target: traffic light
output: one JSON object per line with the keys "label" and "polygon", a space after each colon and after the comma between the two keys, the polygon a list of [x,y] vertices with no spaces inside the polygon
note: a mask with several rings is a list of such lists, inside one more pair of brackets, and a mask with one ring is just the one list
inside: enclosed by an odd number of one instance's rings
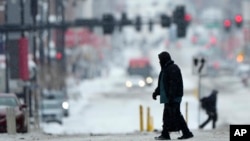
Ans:
{"label": "traffic light", "polygon": [[187,24],[188,23],[184,20],[182,20],[178,22],[177,27],[177,37],[182,38],[186,36]]}
{"label": "traffic light", "polygon": [[168,15],[162,14],[161,17],[161,26],[164,27],[170,27],[171,23],[171,20],[169,16]]}
{"label": "traffic light", "polygon": [[185,19],[185,7],[182,5],[178,6],[177,6],[173,13],[173,21],[177,26],[177,36],[178,38],[182,38],[186,36],[187,25],[188,23]]}
{"label": "traffic light", "polygon": [[232,24],[230,19],[225,19],[223,22],[223,24],[225,31],[230,31],[231,27]]}
{"label": "traffic light", "polygon": [[192,16],[190,14],[186,13],[184,17],[184,18],[187,23],[187,25],[189,25],[192,19]]}
{"label": "traffic light", "polygon": [[236,27],[241,28],[242,27],[243,19],[241,15],[239,14],[235,16],[234,19],[236,26]]}
{"label": "traffic light", "polygon": [[62,58],[62,53],[61,52],[57,52],[55,57],[57,60],[61,60]]}
{"label": "traffic light", "polygon": [[126,13],[122,13],[120,22],[119,27],[119,31],[122,31],[122,27],[127,23],[125,22],[129,19],[127,19],[127,14]]}
{"label": "traffic light", "polygon": [[174,11],[173,14],[173,21],[176,25],[177,24],[181,21],[184,20],[185,16],[185,7],[181,5],[182,6],[177,6]]}
{"label": "traffic light", "polygon": [[122,31],[123,26],[127,25],[131,25],[132,24],[131,19],[130,21],[127,17],[127,15],[124,11],[121,16],[121,19],[119,25],[119,31]]}
{"label": "traffic light", "polygon": [[244,60],[244,53],[239,53],[237,56],[236,61],[240,63],[242,63]]}
{"label": "traffic light", "polygon": [[103,33],[106,34],[112,34],[114,30],[115,26],[115,20],[113,15],[111,14],[104,14],[102,18],[103,24]]}
{"label": "traffic light", "polygon": [[141,31],[142,21],[140,16],[137,16],[135,22],[135,27],[136,31],[140,32]]}

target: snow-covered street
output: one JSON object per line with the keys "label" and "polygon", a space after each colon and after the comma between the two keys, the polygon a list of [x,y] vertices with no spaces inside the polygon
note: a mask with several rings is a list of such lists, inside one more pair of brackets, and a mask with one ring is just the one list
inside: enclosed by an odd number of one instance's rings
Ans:
{"label": "snow-covered street", "polygon": [[[75,91],[74,97],[72,96],[70,117],[64,119],[63,125],[54,124],[54,123],[42,125],[43,129],[46,134],[36,131],[32,131],[27,134],[8,135],[6,134],[1,135],[1,139],[8,140],[44,140],[61,141],[72,140],[76,141],[91,140],[101,141],[108,140],[114,141],[119,140],[129,141],[134,139],[144,141],[154,139],[152,138],[160,133],[148,132],[139,132],[139,105],[142,104],[146,108],[148,105],[151,109],[152,115],[154,119],[154,128],[160,130],[161,128],[162,105],[157,101],[151,100],[151,93],[154,88],[154,86],[148,88],[144,90],[136,90],[128,91],[119,84],[119,80],[107,81],[107,78],[103,79],[99,79],[81,83],[78,88],[73,88]],[[232,86],[227,89],[221,89],[218,98],[218,110],[219,118],[216,130],[212,130],[210,124],[203,130],[197,130],[197,116],[198,112],[197,98],[191,93],[185,93],[182,106],[182,113],[185,114],[185,103],[189,102],[188,125],[194,133],[195,137],[189,140],[198,141],[198,140],[221,141],[229,141],[229,124],[249,124],[250,114],[248,110],[250,96],[248,92],[249,90],[243,87],[242,84],[232,77],[222,77],[219,79],[205,79],[203,83],[209,89],[211,83],[223,83],[226,85],[230,84]],[[182,134],[178,133],[172,133],[171,135],[172,139],[176,138]],[[205,120],[206,116],[201,110],[201,120]],[[110,88],[111,84],[109,83],[115,83],[116,87],[113,89]],[[144,109],[144,116],[146,119],[146,109]],[[79,96],[77,92],[83,94]]]}
{"label": "snow-covered street", "polygon": [[[0,41],[0,47],[4,59],[0,59],[0,83],[3,91],[16,93],[22,95],[25,108],[29,109],[29,115],[22,118],[25,123],[17,126],[26,127],[26,123],[30,123],[29,133],[20,133],[12,134],[0,133],[0,141],[151,141],[161,134],[164,103],[160,104],[159,96],[154,101],[152,95],[157,85],[160,72],[168,77],[160,77],[159,89],[162,100],[167,95],[165,100],[178,101],[182,92],[177,92],[177,99],[172,98],[170,86],[180,81],[171,78],[179,78],[173,74],[179,74],[179,71],[171,71],[168,66],[172,61],[180,68],[183,81],[184,95],[181,102],[181,112],[194,136],[187,141],[230,141],[230,125],[250,125],[250,26],[244,23],[250,19],[249,14],[250,0],[238,1],[228,0],[220,1],[212,0],[208,1],[202,0],[125,0],[64,0],[60,1],[46,0],[21,0],[20,5],[14,0],[10,1],[2,0],[0,4],[0,20],[1,24]],[[200,99],[211,94],[212,90],[218,90],[217,101],[217,107],[218,119],[214,130],[211,121],[203,129],[199,129],[199,125],[207,119],[207,113],[201,108]],[[34,67],[28,69],[26,60],[20,59],[21,49],[14,51],[15,46],[27,46],[28,58],[34,61]],[[48,115],[45,107],[49,106],[44,102],[56,100],[57,110],[55,106]],[[179,132],[170,132],[171,140],[175,140],[183,134]],[[60,90],[59,95],[64,97],[59,103],[57,96],[52,94],[53,90]],[[162,59],[159,54],[166,50],[171,56]],[[17,42],[20,35],[28,39],[28,43]],[[24,70],[27,74],[27,79],[20,78]],[[147,131],[149,121],[153,130]],[[12,73],[18,73],[17,78],[12,78]],[[46,96],[46,92],[51,90],[51,96]],[[4,121],[0,128],[5,128],[5,120],[0,121]],[[33,21],[27,21],[28,17],[33,17]],[[20,65],[24,62],[26,70]],[[161,71],[164,65],[167,71]],[[18,52],[19,58],[13,54]],[[24,110],[22,106],[16,108]],[[45,122],[45,118],[52,119]],[[143,123],[143,132],[140,124]],[[143,108],[142,114],[139,106]],[[140,113],[144,119],[141,121]],[[167,89],[161,87],[167,85]],[[18,24],[13,22],[17,20]],[[17,61],[19,65],[17,70]],[[217,118],[216,114],[212,115]]]}
{"label": "snow-covered street", "polygon": [[[155,130],[160,131],[162,123],[162,114],[163,106],[159,102],[152,99],[151,94],[156,86],[156,82],[152,86],[141,89],[133,89],[129,90],[125,88],[124,83],[126,79],[124,69],[115,67],[111,69],[109,76],[102,77],[78,82],[70,78],[68,86],[70,101],[70,117],[64,118],[62,126],[56,123],[41,124],[41,131],[32,131],[27,134],[20,134],[14,135],[2,134],[0,140],[50,140],[55,141],[82,140],[98,140],[96,141],[108,140],[112,141],[119,140],[129,141],[130,140],[139,140],[144,141],[149,140],[153,140],[153,137],[159,135],[159,133],[149,132],[139,132],[139,105],[144,106],[144,127],[146,127],[146,108],[150,107],[153,120],[153,125]],[[207,125],[204,130],[198,130],[198,122],[203,122],[206,118],[206,114],[202,111],[200,111],[200,118],[199,118],[197,94],[197,76],[192,75],[190,67],[185,62],[180,64],[182,68],[185,94],[182,102],[181,111],[186,119],[186,108],[188,109],[187,118],[188,125],[194,133],[194,138],[189,139],[195,141],[201,140],[218,141],[229,141],[229,124],[250,124],[250,112],[248,111],[250,95],[249,94],[249,88],[244,87],[239,78],[232,76],[220,76],[212,78],[202,78],[202,96],[208,95],[213,88],[217,88],[219,91],[217,108],[219,117],[216,130],[211,130],[211,124]],[[172,52],[177,58],[190,49],[189,48]],[[173,139],[182,134],[179,133],[172,133],[171,135]],[[159,48],[150,54],[157,56],[157,52],[161,52]],[[153,63],[157,65],[158,61]],[[151,58],[156,61],[158,59]],[[188,107],[186,107],[186,103],[188,103]]]}
{"label": "snow-covered street", "polygon": [[[104,134],[96,135],[83,134],[79,135],[48,135],[42,134],[38,132],[32,132],[31,134],[25,135],[20,134],[16,135],[1,135],[0,141],[7,141],[5,140],[12,141],[16,141],[20,140],[25,141],[33,141],[37,140],[42,141],[93,141],[122,141],[135,141],[133,140],[140,141],[150,141],[154,140],[154,137],[159,135],[159,133],[140,133],[118,134],[108,134],[102,135]],[[229,141],[229,129],[227,128],[221,128],[223,129],[209,130],[210,131],[204,130],[203,131],[195,130],[193,131],[194,135],[194,138],[188,139],[188,141],[202,141],[200,140],[207,141]],[[172,133],[171,136],[171,140],[177,140],[177,138],[182,134],[176,133]]]}

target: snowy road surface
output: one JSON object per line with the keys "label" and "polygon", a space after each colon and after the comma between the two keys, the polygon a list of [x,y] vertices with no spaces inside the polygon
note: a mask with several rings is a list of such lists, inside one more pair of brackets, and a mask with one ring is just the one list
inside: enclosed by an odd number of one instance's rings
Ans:
{"label": "snowy road surface", "polygon": [[[152,141],[154,137],[159,135],[159,133],[139,133],[138,130],[139,127],[138,122],[138,104],[149,105],[151,106],[155,129],[160,129],[161,124],[162,106],[157,101],[153,101],[150,96],[144,97],[143,91],[134,91],[131,96],[127,93],[120,93],[120,95],[114,95],[114,93],[107,93],[108,89],[104,89],[102,94],[96,91],[98,95],[88,97],[89,102],[85,103],[82,101],[74,106],[78,106],[69,118],[65,119],[65,123],[61,126],[56,124],[46,125],[43,131],[51,134],[44,134],[41,132],[35,132],[33,131],[27,134],[19,134],[15,135],[1,134],[0,141],[13,141],[11,140],[33,141],[37,140],[42,141],[71,141],[107,141],[105,140],[114,141],[135,141],[133,140],[142,141]],[[250,114],[248,110],[250,97],[248,88],[244,88],[240,83],[234,82],[220,78],[220,79],[207,82],[205,80],[204,83],[212,84],[210,83],[220,84],[222,80],[225,86],[231,84],[230,91],[224,88],[220,90],[220,94],[218,96],[218,109],[219,115],[218,126],[215,130],[211,130],[211,125],[209,125],[203,130],[197,130],[197,107],[196,100],[192,94],[186,94],[183,102],[188,101],[192,103],[190,106],[189,121],[188,123],[191,129],[194,134],[194,138],[187,140],[194,141],[229,141],[229,124],[249,124]],[[171,134],[172,139],[175,139],[182,134],[176,133]],[[100,79],[98,82],[94,82],[96,87],[98,83],[102,83]],[[90,84],[84,84],[85,88]],[[149,87],[149,90],[145,90],[145,92],[151,91]],[[120,111],[121,107],[124,111]],[[234,80],[231,77],[230,80]],[[209,88],[209,85],[205,86]],[[106,135],[104,131],[106,131]],[[108,109],[110,110],[103,110]]]}
{"label": "snowy road surface", "polygon": [[[66,135],[48,135],[42,134],[39,132],[32,132],[28,134],[9,135],[5,134],[1,135],[0,141],[154,141],[154,137],[159,135],[159,133],[141,133],[121,134],[116,134],[96,135]],[[223,129],[209,130],[205,130],[199,131],[201,130],[195,130],[193,131],[194,135],[194,137],[185,141],[229,141],[229,130],[227,127]],[[178,133],[171,133],[170,135],[172,140],[177,140],[177,137],[181,136],[181,134],[177,132]]]}
{"label": "snowy road surface", "polygon": [[[108,78],[102,78],[81,82],[76,86],[70,86],[70,94],[71,102],[70,117],[64,119],[63,125],[53,124],[46,124],[42,125],[44,132],[51,134],[51,135],[42,134],[41,132],[33,132],[26,134],[9,135],[5,134],[0,134],[0,141],[10,141],[15,140],[32,141],[39,140],[44,141],[48,140],[55,141],[93,141],[102,141],[106,140],[115,141],[117,140],[132,141],[136,140],[147,141],[153,140],[153,137],[159,135],[158,133],[138,133],[139,125],[139,105],[142,104],[145,108],[149,106],[153,117],[155,129],[161,129],[162,110],[163,106],[157,101],[152,100],[151,95],[155,86],[155,85],[144,90],[127,91],[122,85],[124,81],[118,70],[113,70],[113,76]],[[219,116],[218,123],[218,128],[215,130],[211,130],[211,124],[206,126],[205,130],[197,130],[198,125],[197,121],[198,109],[198,105],[197,98],[192,93],[193,86],[197,86],[197,81],[196,77],[192,76],[189,72],[184,70],[183,73],[184,80],[185,96],[183,97],[182,112],[185,116],[185,103],[189,102],[188,123],[189,127],[194,133],[195,137],[189,140],[198,141],[202,140],[207,141],[229,141],[229,124],[250,124],[250,113],[248,107],[250,107],[250,97],[249,88],[245,88],[240,82],[240,80],[234,77],[217,77],[213,79],[205,79],[203,82],[204,91],[209,90],[204,93],[208,93],[213,88],[219,88],[218,103],[218,112]],[[201,122],[205,119],[206,115],[201,113]],[[174,139],[181,135],[173,133],[172,138]],[[92,136],[89,134],[102,134],[98,136]],[[146,115],[146,109],[144,109],[144,115]]]}

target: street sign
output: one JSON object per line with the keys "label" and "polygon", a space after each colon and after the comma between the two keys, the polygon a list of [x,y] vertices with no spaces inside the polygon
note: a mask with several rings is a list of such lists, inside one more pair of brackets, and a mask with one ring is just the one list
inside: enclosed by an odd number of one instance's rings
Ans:
{"label": "street sign", "polygon": [[[198,102],[200,102],[201,88],[201,80],[202,76],[206,75],[207,71],[207,59],[206,57],[201,55],[196,55],[198,56],[194,56],[193,59],[193,69],[192,67],[193,71],[192,69],[193,74],[198,75]],[[198,126],[200,123],[200,106],[198,106]]]}
{"label": "street sign", "polygon": [[193,71],[192,69],[193,74],[198,75],[206,75],[207,73],[207,61],[206,57],[202,56],[194,56],[193,59]]}

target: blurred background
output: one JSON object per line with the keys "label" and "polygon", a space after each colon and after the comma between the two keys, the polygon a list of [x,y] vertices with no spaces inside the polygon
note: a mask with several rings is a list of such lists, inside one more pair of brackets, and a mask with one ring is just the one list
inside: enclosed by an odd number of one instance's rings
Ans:
{"label": "blurred background", "polygon": [[[250,64],[250,27],[249,23],[250,17],[250,0],[237,1],[233,0],[142,0],[0,0],[0,93],[15,93],[21,102],[27,105],[30,128],[38,129],[48,133],[57,134],[100,133],[123,133],[139,131],[139,105],[144,105],[144,115],[148,106],[151,110],[155,129],[161,129],[162,107],[158,101],[153,101],[151,95],[157,84],[160,68],[158,58],[158,54],[163,51],[169,51],[175,63],[181,67],[184,83],[184,95],[183,103],[189,104],[182,104],[182,110],[191,129],[196,129],[201,121],[207,117],[199,108],[199,98],[208,95],[212,89],[217,89],[219,93],[218,109],[219,115],[218,126],[222,126],[237,122],[247,123],[248,112],[242,112],[238,114],[237,118],[228,114],[232,100],[239,98],[238,102],[247,100],[245,94],[249,92]],[[235,111],[243,110],[246,105],[239,105],[238,109],[234,107]],[[188,108],[190,112],[184,110]]]}

